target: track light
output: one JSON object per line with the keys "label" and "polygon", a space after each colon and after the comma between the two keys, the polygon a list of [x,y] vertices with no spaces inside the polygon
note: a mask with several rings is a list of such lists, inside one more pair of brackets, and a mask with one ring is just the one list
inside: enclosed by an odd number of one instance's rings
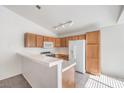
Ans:
{"label": "track light", "polygon": [[73,21],[71,20],[66,22],[65,22],[53,27],[55,30],[58,30],[58,28],[65,28],[67,25],[72,26],[73,25]]}

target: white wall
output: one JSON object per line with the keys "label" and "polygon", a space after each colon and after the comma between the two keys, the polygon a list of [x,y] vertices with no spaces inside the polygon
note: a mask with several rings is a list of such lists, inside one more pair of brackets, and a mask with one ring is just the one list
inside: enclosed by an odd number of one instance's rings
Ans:
{"label": "white wall", "polygon": [[101,31],[101,65],[102,73],[103,73],[113,76],[117,77],[124,78],[124,24],[120,24],[122,25],[116,25],[108,27],[102,28]]}
{"label": "white wall", "polygon": [[[36,24],[35,24],[28,20],[18,15],[13,12],[2,6],[0,6],[0,80],[3,79],[16,75],[21,73],[20,62],[19,58],[16,55],[16,51],[23,50],[24,48],[24,37],[23,37],[25,32],[31,32],[44,35],[56,36],[55,34]],[[41,51],[40,47],[39,49],[24,49],[26,50]]]}

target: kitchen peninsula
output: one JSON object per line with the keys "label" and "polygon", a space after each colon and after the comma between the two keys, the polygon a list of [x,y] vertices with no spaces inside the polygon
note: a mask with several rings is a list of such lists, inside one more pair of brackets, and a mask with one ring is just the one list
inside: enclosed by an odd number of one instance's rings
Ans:
{"label": "kitchen peninsula", "polygon": [[75,87],[75,74],[74,76],[75,71],[74,66],[75,68],[76,63],[72,63],[68,61],[63,60],[58,58],[50,57],[44,55],[38,54],[33,54],[21,52],[17,52],[17,55],[21,57],[22,61],[22,73],[25,78],[29,83],[32,87],[37,88],[43,88],[47,87],[48,88],[53,88],[51,87],[55,88],[70,87]]}

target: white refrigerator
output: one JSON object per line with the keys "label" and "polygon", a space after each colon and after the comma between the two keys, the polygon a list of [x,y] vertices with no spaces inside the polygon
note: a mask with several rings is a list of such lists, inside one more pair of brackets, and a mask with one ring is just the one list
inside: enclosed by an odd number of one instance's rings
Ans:
{"label": "white refrigerator", "polygon": [[83,73],[85,73],[85,40],[71,40],[73,41],[69,41],[69,61],[74,62],[76,62],[76,66],[75,70],[78,72]]}

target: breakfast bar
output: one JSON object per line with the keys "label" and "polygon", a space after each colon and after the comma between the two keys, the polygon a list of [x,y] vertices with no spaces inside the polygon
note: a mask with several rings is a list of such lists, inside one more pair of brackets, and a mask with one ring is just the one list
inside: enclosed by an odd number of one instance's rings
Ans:
{"label": "breakfast bar", "polygon": [[[75,87],[75,77],[74,72],[75,74],[75,68],[74,70],[76,63],[73,63],[68,61],[53,57],[51,57],[39,54],[33,54],[21,52],[17,52],[17,54],[20,58],[21,56],[22,62],[21,60],[22,66],[22,74],[32,87],[36,88],[40,87],[38,88],[59,88],[66,87],[64,88],[69,87]],[[71,75],[71,78],[70,75],[68,73],[72,74]]]}

